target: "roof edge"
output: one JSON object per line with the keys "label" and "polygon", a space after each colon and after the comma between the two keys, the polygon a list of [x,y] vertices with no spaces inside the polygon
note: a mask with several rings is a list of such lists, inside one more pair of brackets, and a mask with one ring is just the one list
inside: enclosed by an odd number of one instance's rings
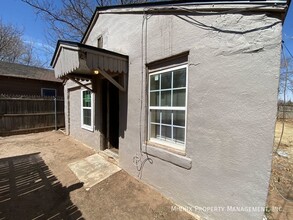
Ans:
{"label": "roof edge", "polygon": [[[5,77],[23,78],[26,79],[37,80],[51,82],[58,82],[60,81],[53,77],[51,79],[51,75],[55,72],[51,69],[50,69],[42,67],[29,65],[4,61],[0,61],[0,76]],[[48,77],[43,77],[45,76],[50,76]]]}
{"label": "roof edge", "polygon": [[172,1],[169,0],[167,1],[150,2],[138,3],[121,5],[117,5],[105,6],[97,7],[96,11],[102,11],[110,9],[116,9],[144,7],[161,6],[166,5],[210,5],[229,4],[255,4],[282,5],[286,5],[288,1],[286,0],[241,0],[237,1],[233,0],[234,1],[225,0],[227,1],[219,0],[202,0],[198,1],[192,0]]}
{"label": "roof edge", "polygon": [[56,59],[58,55],[59,48],[63,45],[74,47],[76,47],[78,49],[82,48],[86,49],[93,50],[106,53],[113,55],[122,57],[128,59],[128,56],[123,54],[118,53],[111,51],[96,47],[87,45],[77,42],[61,40],[58,40],[55,51],[52,58],[50,65],[51,66],[55,65],[56,61]]}
{"label": "roof edge", "polygon": [[18,75],[0,75],[2,77],[14,78],[18,78],[30,80],[42,81],[54,83],[62,83],[62,80],[55,78],[56,80],[45,79],[35,78],[29,77]]}
{"label": "roof edge", "polygon": [[186,6],[207,5],[222,5],[226,4],[233,5],[252,5],[261,4],[271,6],[281,5],[285,6],[290,4],[291,0],[248,0],[232,1],[212,0],[214,1],[208,0],[194,1],[194,0],[172,1],[169,0],[167,1],[151,2],[141,3],[118,5],[107,6],[97,7],[83,36],[80,42],[80,43],[84,44],[85,43],[99,16],[99,12],[101,12],[113,9],[117,9],[117,10],[121,9],[134,8],[150,7],[157,6]]}

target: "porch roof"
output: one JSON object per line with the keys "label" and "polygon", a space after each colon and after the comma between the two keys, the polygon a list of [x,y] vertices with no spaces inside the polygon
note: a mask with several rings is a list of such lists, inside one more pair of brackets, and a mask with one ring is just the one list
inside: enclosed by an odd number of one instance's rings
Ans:
{"label": "porch roof", "polygon": [[100,70],[104,71],[108,73],[119,73],[126,74],[128,71],[128,56],[117,53],[103,49],[94,47],[79,43],[75,42],[67,41],[61,41],[59,40],[54,54],[50,65],[54,68],[56,78],[60,78],[72,73],[82,75],[89,75],[94,74],[95,70]]}

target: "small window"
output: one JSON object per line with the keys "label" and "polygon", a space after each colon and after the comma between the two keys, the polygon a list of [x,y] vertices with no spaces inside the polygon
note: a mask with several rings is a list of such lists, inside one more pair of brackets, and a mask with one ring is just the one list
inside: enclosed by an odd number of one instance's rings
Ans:
{"label": "small window", "polygon": [[101,36],[100,35],[97,39],[97,47],[99,48],[103,48],[103,37]]}
{"label": "small window", "polygon": [[42,88],[41,91],[41,95],[43,96],[50,97],[51,96],[56,97],[57,95],[56,89],[44,88]]}
{"label": "small window", "polygon": [[91,91],[87,90],[82,90],[81,94],[81,127],[88,130],[93,131],[93,94]]}
{"label": "small window", "polygon": [[182,66],[153,73],[149,75],[149,140],[161,144],[170,146],[180,150],[184,150],[186,141],[186,123],[187,89],[187,65]]}

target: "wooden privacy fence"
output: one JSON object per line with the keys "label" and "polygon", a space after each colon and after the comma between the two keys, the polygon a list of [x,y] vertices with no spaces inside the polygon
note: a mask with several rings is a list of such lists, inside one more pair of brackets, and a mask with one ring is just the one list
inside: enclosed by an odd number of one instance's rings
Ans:
{"label": "wooden privacy fence", "polygon": [[60,128],[65,126],[64,117],[64,99],[60,97],[57,98],[51,97],[25,96],[0,95],[0,136],[10,135],[11,134],[26,133]]}
{"label": "wooden privacy fence", "polygon": [[293,105],[278,105],[278,119],[293,119]]}

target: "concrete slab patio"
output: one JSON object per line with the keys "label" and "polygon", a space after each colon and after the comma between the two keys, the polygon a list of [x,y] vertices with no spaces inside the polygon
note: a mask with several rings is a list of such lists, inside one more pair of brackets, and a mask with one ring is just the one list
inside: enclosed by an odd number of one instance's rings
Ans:
{"label": "concrete slab patio", "polygon": [[122,169],[112,163],[109,162],[103,157],[98,154],[95,154],[75,162],[68,164],[70,168],[75,174],[80,181],[83,182],[85,189],[88,190],[93,186],[97,184],[115,173],[121,170]]}
{"label": "concrete slab patio", "polygon": [[159,193],[121,170],[112,175],[93,186],[87,191],[84,185],[69,168],[68,164],[74,164],[89,157],[89,162],[96,157],[96,152],[60,132],[44,132],[42,133],[4,137],[0,137],[0,219],[62,219],[125,220],[140,219],[144,220],[153,219],[166,219],[170,220],[185,219],[192,220],[194,218],[184,211],[173,211],[174,204]]}

